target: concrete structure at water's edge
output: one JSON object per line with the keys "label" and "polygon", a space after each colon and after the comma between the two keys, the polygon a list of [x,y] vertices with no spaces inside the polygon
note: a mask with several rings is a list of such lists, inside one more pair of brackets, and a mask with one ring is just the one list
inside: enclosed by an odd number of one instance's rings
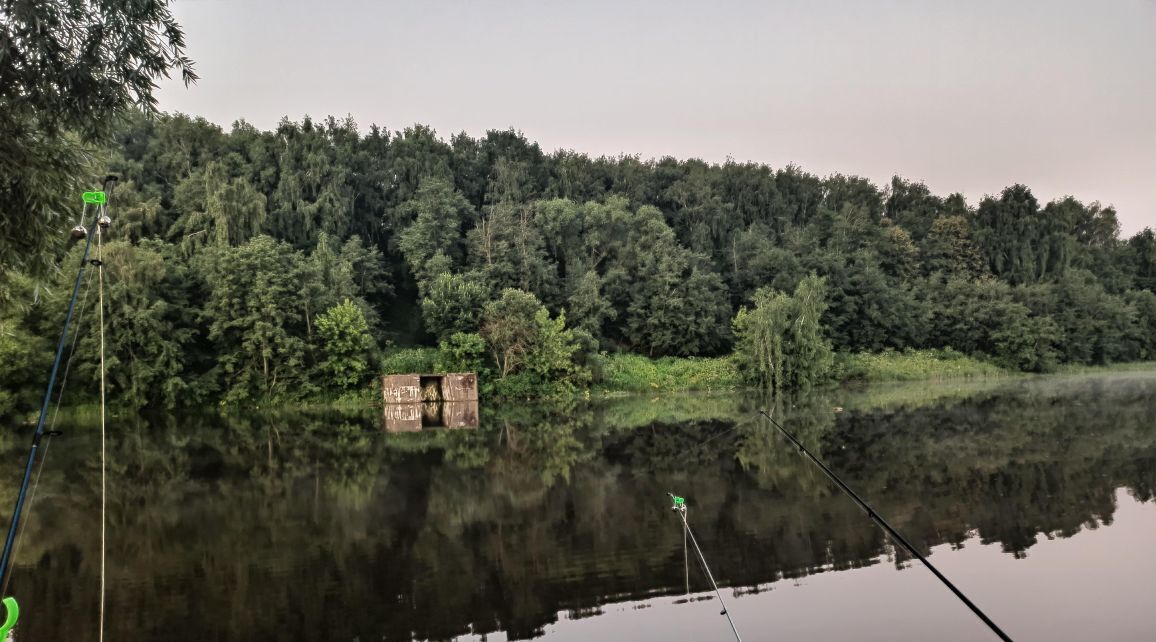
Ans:
{"label": "concrete structure at water's edge", "polygon": [[385,375],[382,379],[385,429],[392,432],[421,430],[425,428],[476,428],[478,424],[478,407],[477,378],[475,373],[450,373],[441,375],[423,374]]}

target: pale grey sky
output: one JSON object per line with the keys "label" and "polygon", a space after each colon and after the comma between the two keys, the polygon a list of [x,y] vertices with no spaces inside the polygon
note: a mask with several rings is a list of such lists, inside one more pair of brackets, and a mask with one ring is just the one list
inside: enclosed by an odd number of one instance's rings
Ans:
{"label": "pale grey sky", "polygon": [[372,122],[395,130],[420,122],[444,135],[514,127],[549,151],[563,147],[596,155],[632,154],[765,162],[777,168],[794,162],[810,172],[858,174],[885,185],[892,173],[927,183],[936,193],[964,192],[972,203],[1015,182],[1027,183],[1042,202],[1068,194],[1116,206],[1126,235],[1156,224],[1156,0],[1120,0],[1104,2],[882,2],[537,1],[175,0],[174,11],[187,32],[188,49],[203,80],[189,89],[167,81],[160,92],[161,108],[205,117],[226,127],[241,117],[266,130],[283,117],[352,115],[364,131]]}

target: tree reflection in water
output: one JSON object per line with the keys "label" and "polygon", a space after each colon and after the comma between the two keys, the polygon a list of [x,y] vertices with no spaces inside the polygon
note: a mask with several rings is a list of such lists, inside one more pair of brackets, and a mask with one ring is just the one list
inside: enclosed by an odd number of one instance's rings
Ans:
{"label": "tree reflection in water", "polygon": [[[847,499],[754,416],[760,402],[740,397],[689,397],[481,409],[481,428],[386,434],[378,409],[352,414],[307,411],[243,417],[170,417],[116,422],[110,442],[108,638],[151,640],[411,640],[506,631],[511,638],[534,637],[562,613],[595,614],[604,603],[684,591],[681,529],[669,516],[665,491],[688,496],[694,526],[720,585],[751,588],[786,578],[898,560],[880,532]],[[1142,502],[1156,493],[1156,376],[1113,376],[1004,382],[966,387],[926,386],[830,391],[778,402],[776,415],[923,550],[942,543],[960,544],[974,534],[1015,556],[1026,555],[1039,536],[1063,537],[1112,523],[1115,489],[1125,487]],[[99,465],[91,422],[74,419],[52,449],[17,557],[12,590],[25,608],[19,640],[94,640],[98,577]],[[24,435],[5,435],[5,478],[16,480]],[[10,507],[15,484],[6,484],[0,502]]]}

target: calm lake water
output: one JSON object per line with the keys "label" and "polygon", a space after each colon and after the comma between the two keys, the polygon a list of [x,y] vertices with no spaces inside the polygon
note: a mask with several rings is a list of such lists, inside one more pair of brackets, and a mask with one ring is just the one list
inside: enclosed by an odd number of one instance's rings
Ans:
{"label": "calm lake water", "polygon": [[[286,411],[242,418],[180,417],[110,423],[108,639],[189,642],[271,640],[332,641],[471,640],[728,640],[732,635],[703,575],[691,564],[688,589],[680,522],[669,509],[668,490],[687,497],[689,519],[744,640],[957,641],[996,638],[930,574],[898,553],[861,511],[754,414],[760,401],[736,396],[670,395],[563,406],[482,407],[479,429],[388,433],[377,410],[350,414]],[[1156,640],[1156,554],[1156,372],[949,384],[919,384],[830,391],[778,404],[776,417],[828,462],[1017,641]],[[99,577],[99,436],[90,420],[72,419],[51,446],[21,542],[10,591],[22,604],[19,642],[96,640]],[[0,440],[3,508],[11,507],[28,436],[7,434]]]}

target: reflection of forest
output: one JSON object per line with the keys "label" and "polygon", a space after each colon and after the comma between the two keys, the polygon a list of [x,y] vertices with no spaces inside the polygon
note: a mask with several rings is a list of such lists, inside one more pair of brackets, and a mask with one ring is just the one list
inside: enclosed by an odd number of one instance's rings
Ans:
{"label": "reflection of forest", "polygon": [[[541,408],[482,409],[481,429],[387,435],[378,430],[380,415],[302,414],[243,419],[175,419],[116,426],[111,446],[109,639],[153,640],[406,640],[505,630],[513,637],[532,637],[565,610],[581,615],[606,602],[683,591],[682,536],[663,495],[668,489],[689,497],[691,522],[721,584],[752,587],[790,576],[875,563],[890,550],[879,531],[778,437],[752,418],[755,402],[730,398],[694,397]],[[961,542],[974,533],[1016,555],[1024,554],[1039,534],[1065,536],[1112,520],[1114,489],[1125,485],[1142,501],[1156,493],[1156,377],[1114,376],[1005,383],[1002,387],[923,395],[832,392],[780,404],[779,417],[920,546]],[[95,640],[99,468],[92,431],[72,425],[68,438],[54,443],[17,561],[13,590],[25,607],[19,640]],[[24,437],[4,440],[6,479],[15,479]],[[5,485],[4,506],[10,506],[11,485]]]}

